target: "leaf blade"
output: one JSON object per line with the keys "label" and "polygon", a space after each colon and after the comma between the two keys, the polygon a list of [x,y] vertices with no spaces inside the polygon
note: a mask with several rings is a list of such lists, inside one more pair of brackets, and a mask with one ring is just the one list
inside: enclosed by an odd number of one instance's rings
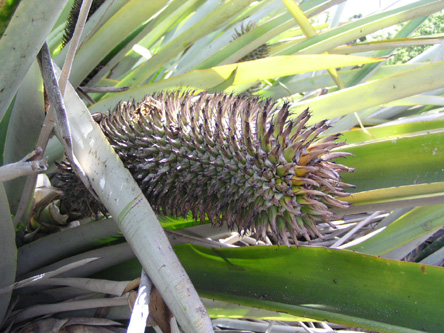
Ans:
{"label": "leaf blade", "polygon": [[211,88],[220,84],[229,78],[233,71],[237,68],[236,75],[233,81],[233,85],[237,85],[279,76],[308,72],[322,69],[356,65],[357,64],[379,62],[381,58],[374,58],[350,56],[332,55],[327,55],[306,55],[278,56],[240,63],[218,66],[209,69],[197,70],[167,79],[133,88],[121,93],[117,93],[106,99],[100,101],[91,107],[94,112],[101,111],[103,112],[115,106],[118,101],[126,99],[130,96],[133,98],[140,99],[147,94],[162,90],[182,88],[195,89],[204,89]]}
{"label": "leaf blade", "polygon": [[[178,255],[202,295],[222,300],[235,302],[242,298],[245,305],[262,307],[310,317],[314,319],[330,320],[354,326],[358,325],[376,330],[404,332],[408,329],[437,331],[444,322],[438,308],[441,301],[437,291],[444,288],[440,281],[444,275],[444,268],[390,260],[343,250],[301,247],[297,248],[255,247],[228,249],[210,249],[187,245],[175,246]],[[433,304],[438,307],[434,310],[428,307]]]}

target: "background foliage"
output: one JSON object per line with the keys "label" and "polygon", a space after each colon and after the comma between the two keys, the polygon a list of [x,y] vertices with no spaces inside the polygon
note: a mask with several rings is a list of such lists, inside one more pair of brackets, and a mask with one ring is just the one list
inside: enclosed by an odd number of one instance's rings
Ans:
{"label": "background foliage", "polygon": [[[260,331],[284,332],[290,322],[299,321],[299,328],[309,325],[314,333],[324,329],[341,330],[356,326],[375,331],[400,332],[420,331],[441,332],[444,324],[441,312],[444,271],[443,201],[444,193],[443,155],[444,56],[442,42],[443,1],[425,0],[344,20],[340,14],[347,1],[309,0],[142,1],[106,0],[87,21],[76,52],[64,98],[74,156],[114,219],[74,219],[59,209],[57,190],[41,177],[36,185],[35,176],[22,177],[0,183],[0,316],[3,330],[23,331],[32,327],[37,331],[83,326],[99,326],[118,331],[119,323],[127,324],[131,312],[127,305],[136,293],[131,281],[140,275],[141,264],[184,330],[208,332],[213,326]],[[343,179],[357,186],[346,199],[353,204],[350,209],[336,212],[341,218],[333,222],[337,228],[319,225],[324,237],[308,243],[300,239],[301,248],[283,248],[273,237],[258,243],[249,234],[244,237],[223,228],[213,228],[203,221],[165,216],[159,219],[178,257],[204,302],[213,323],[189,313],[194,301],[180,292],[194,288],[190,284],[171,292],[172,282],[188,280],[172,251],[156,216],[141,196],[129,174],[93,124],[89,112],[106,112],[122,100],[139,99],[156,91],[180,89],[250,93],[282,102],[291,101],[293,117],[310,106],[313,122],[328,118],[332,122],[327,134],[342,132],[348,146],[340,148],[353,153],[353,157],[339,161],[357,170]],[[36,56],[46,41],[57,70],[63,66],[71,41],[62,49],[64,29],[73,0],[49,1],[22,0],[2,3],[0,19],[6,28],[0,41],[0,160],[4,167],[36,149],[46,113],[43,82]],[[48,159],[48,176],[55,171],[55,161],[63,160],[65,149],[55,135],[42,147]],[[263,59],[239,62],[245,56],[266,43],[269,55]],[[255,27],[234,41],[232,34],[251,21]],[[169,273],[155,274],[166,261]],[[194,320],[202,320],[202,327],[193,326]],[[8,171],[0,169],[1,181]],[[39,279],[25,280],[41,274]]]}

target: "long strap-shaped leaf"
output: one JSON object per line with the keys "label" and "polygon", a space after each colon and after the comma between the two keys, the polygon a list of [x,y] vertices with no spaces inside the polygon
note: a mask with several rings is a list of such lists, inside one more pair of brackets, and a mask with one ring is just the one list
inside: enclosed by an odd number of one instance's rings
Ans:
{"label": "long strap-shaped leaf", "polygon": [[[343,180],[357,186],[353,192],[359,192],[399,186],[421,184],[437,182],[444,182],[444,174],[442,170],[444,162],[443,144],[444,136],[444,128],[410,134],[402,137],[391,137],[384,140],[376,140],[349,146],[341,147],[341,151],[345,151],[353,154],[353,156],[345,159],[338,159],[338,163],[343,163],[350,167],[355,168],[355,173],[344,175]],[[363,200],[368,202],[376,198],[367,198]],[[387,196],[383,199],[389,199]]]}
{"label": "long strap-shaped leaf", "polygon": [[213,31],[221,24],[234,15],[238,14],[242,10],[246,8],[253,0],[234,0],[224,2],[221,6],[213,11],[203,19],[185,31],[176,38],[168,43],[164,48],[153,56],[150,60],[133,71],[120,81],[117,86],[134,86],[139,84],[146,80],[149,76],[153,74],[184,49],[200,38]]}
{"label": "long strap-shaped leaf", "polygon": [[[134,0],[128,2],[114,15],[78,50],[73,66],[70,81],[72,84],[77,85],[88,75],[109,52],[141,24],[156,13],[167,1],[163,0],[155,1]],[[130,21],[125,18],[131,17]],[[119,24],[124,21],[126,24]]]}
{"label": "long strap-shaped leaf", "polygon": [[[443,145],[444,133],[441,121],[416,123],[373,128],[376,139],[341,147],[341,151],[346,151],[354,155],[344,160],[337,160],[355,169],[355,173],[343,176],[343,181],[356,185],[356,189],[350,189],[352,195],[342,199],[353,204],[350,208],[341,212],[337,211],[340,215],[379,210],[389,210],[398,208],[437,204],[441,203],[444,195],[444,175],[441,168],[444,163]],[[346,140],[349,136],[351,140],[359,141],[364,138],[361,131],[351,131],[344,134]]]}
{"label": "long strap-shaped leaf", "polygon": [[353,326],[359,326],[373,330],[387,332],[410,332],[415,331],[442,332],[444,321],[442,314],[442,296],[444,292],[444,268],[413,263],[396,261],[357,253],[350,251],[308,247],[291,248],[277,247],[254,247],[227,249],[212,249],[188,245],[174,247],[177,254],[202,296],[245,305],[270,309],[321,320],[327,320]]}
{"label": "long strap-shaped leaf", "polygon": [[[23,0],[19,5],[5,32],[0,40],[0,66],[2,69],[0,77],[0,119],[2,118],[14,96],[17,91],[20,84],[29,69],[47,36],[68,0],[51,0],[45,1]],[[24,33],[26,31],[28,43],[17,43],[17,37]]]}
{"label": "long strap-shaped leaf", "polygon": [[236,74],[233,80],[233,85],[237,85],[275,77],[309,72],[324,69],[357,65],[378,62],[384,60],[381,58],[374,58],[357,56],[321,55],[304,55],[278,56],[232,64],[218,66],[207,69],[196,70],[159,81],[133,88],[124,92],[114,94],[108,98],[102,100],[91,107],[94,112],[101,111],[105,111],[113,107],[121,100],[131,95],[131,98],[140,99],[147,94],[162,90],[183,88],[196,89],[209,89],[222,83],[229,78],[233,71],[237,69]]}
{"label": "long strap-shaped leaf", "polygon": [[314,123],[323,119],[331,119],[376,106],[403,98],[444,87],[444,80],[440,74],[444,69],[444,60],[443,60],[401,72],[387,77],[362,84],[329,94],[294,104],[292,108],[295,112],[300,112],[309,106],[313,113],[309,123]]}
{"label": "long strap-shaped leaf", "polygon": [[376,235],[361,243],[349,248],[349,249],[364,253],[392,258],[389,253],[406,244],[431,233],[444,226],[444,205],[435,205],[433,206],[416,207],[387,226],[387,228]]}

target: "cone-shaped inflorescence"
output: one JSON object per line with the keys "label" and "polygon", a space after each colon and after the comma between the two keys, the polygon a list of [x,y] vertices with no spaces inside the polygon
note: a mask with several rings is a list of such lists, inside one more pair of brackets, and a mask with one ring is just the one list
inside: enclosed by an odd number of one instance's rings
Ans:
{"label": "cone-shaped inflorescence", "polygon": [[63,193],[60,198],[63,212],[68,213],[73,218],[81,218],[93,215],[98,218],[99,212],[107,216],[107,211],[103,204],[95,199],[81,181],[76,176],[69,163],[66,160],[57,165],[59,170],[56,176],[52,181],[53,185],[63,190]]}
{"label": "cone-shaped inflorescence", "polygon": [[209,218],[213,224],[227,223],[230,228],[236,226],[240,232],[251,230],[261,239],[271,230],[283,242],[288,245],[288,232],[296,243],[299,235],[309,239],[314,236],[321,236],[316,226],[318,222],[329,222],[334,216],[331,208],[346,208],[348,204],[336,198],[349,195],[341,188],[351,186],[340,181],[340,173],[353,171],[347,167],[333,162],[334,158],[345,157],[348,153],[330,151],[344,143],[335,142],[339,135],[330,135],[319,139],[319,135],[328,127],[324,121],[310,127],[304,127],[310,116],[307,109],[295,118],[289,119],[289,104],[278,105],[272,101],[242,96],[202,93],[195,95],[190,92],[172,92],[153,95],[138,103],[132,102],[119,104],[109,115],[103,117],[99,122],[102,129],[117,153],[136,180],[152,206],[159,213],[185,217],[190,210],[197,219]]}

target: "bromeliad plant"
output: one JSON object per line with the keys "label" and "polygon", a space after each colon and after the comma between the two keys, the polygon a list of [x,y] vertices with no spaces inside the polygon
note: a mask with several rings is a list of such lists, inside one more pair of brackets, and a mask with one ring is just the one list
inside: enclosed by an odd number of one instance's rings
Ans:
{"label": "bromeliad plant", "polygon": [[[197,226],[195,218],[174,218],[189,211],[197,217],[238,225],[241,230],[253,229],[268,242],[268,224],[284,243],[298,240],[300,245],[311,245],[298,235],[317,231],[325,238],[311,241],[322,248],[250,247],[217,250],[183,245],[174,249],[202,297],[257,307],[374,330],[405,332],[409,330],[439,331],[443,324],[440,312],[443,271],[441,267],[443,257],[439,229],[444,225],[441,202],[443,190],[443,147],[442,96],[444,87],[441,36],[408,38],[432,14],[443,9],[444,1],[424,0],[350,21],[343,18],[324,24],[322,15],[344,1],[237,0],[223,1],[104,1],[88,19],[74,61],[62,104],[52,101],[50,107],[65,106],[67,119],[58,119],[57,131],[69,155],[113,221],[95,221],[62,231],[68,224],[52,191],[29,210],[34,181],[18,179],[4,183],[0,189],[2,264],[0,286],[0,315],[6,326],[25,324],[44,314],[128,303],[128,282],[116,286],[112,280],[134,279],[141,267],[128,260],[136,256],[184,330],[204,333],[212,330],[206,309],[212,318],[242,316],[238,305],[221,310],[205,299],[205,311],[143,194],[147,195],[156,211],[166,213],[162,220],[171,240],[210,246],[224,246],[217,239],[231,235],[228,231]],[[14,15],[6,15],[7,27],[0,41],[0,136],[2,165],[19,161],[35,148],[45,113],[42,81],[36,55],[47,40],[54,64],[62,67],[73,39],[62,49],[65,24],[74,1],[45,1],[21,0]],[[406,64],[384,65],[384,59],[401,47],[429,43],[437,44]],[[46,148],[49,172],[56,170],[54,161],[64,160],[62,145],[53,137]],[[393,39],[371,42],[371,33],[406,22]],[[251,51],[266,43],[269,54],[263,59],[242,62]],[[295,321],[295,317],[259,312],[253,317]],[[196,202],[169,190],[174,183],[191,195],[199,194]],[[358,245],[350,242],[374,230],[381,232]],[[256,97],[238,96],[261,81]],[[35,240],[30,226],[39,226],[38,235],[51,230],[54,234]],[[68,286],[44,290],[33,289],[36,283]],[[234,41],[233,35],[251,22],[256,24]],[[90,292],[115,295],[98,300],[87,298]],[[357,185],[347,189],[351,196],[337,198],[345,184]],[[91,119],[90,113],[105,113],[99,124]],[[53,277],[60,269],[74,279]],[[336,149],[338,132],[347,145]],[[90,266],[81,258],[102,258]],[[325,247],[350,247],[359,253]],[[45,79],[46,90],[52,98],[51,83]],[[23,280],[44,273],[42,280]],[[78,296],[85,301],[61,302]],[[385,219],[371,220],[385,210]],[[346,219],[330,221],[334,213]],[[40,198],[43,188],[37,189],[34,199]],[[31,35],[16,39],[23,30]],[[361,223],[348,222],[351,214]],[[233,108],[232,114],[224,109],[225,104]],[[365,36],[368,42],[355,42]],[[117,236],[121,231],[127,243]],[[16,305],[17,294],[24,293]],[[184,167],[188,175],[178,173]]]}

